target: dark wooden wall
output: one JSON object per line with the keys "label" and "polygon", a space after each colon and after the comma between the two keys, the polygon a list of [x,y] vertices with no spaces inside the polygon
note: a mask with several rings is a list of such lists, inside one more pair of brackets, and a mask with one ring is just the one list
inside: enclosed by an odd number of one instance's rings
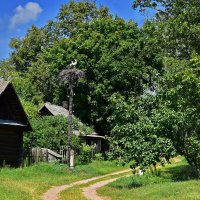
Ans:
{"label": "dark wooden wall", "polygon": [[53,116],[53,114],[45,107],[44,107],[40,110],[39,114],[42,116]]}
{"label": "dark wooden wall", "polygon": [[21,165],[22,164],[23,150],[23,135],[22,128],[14,126],[2,125],[0,125],[0,164],[1,166],[4,164],[14,167],[17,167]]}
{"label": "dark wooden wall", "polygon": [[25,113],[18,98],[17,94],[16,94],[14,89],[12,85],[9,85],[4,92],[0,97],[0,119],[7,120],[13,120],[26,124],[28,127],[29,125],[29,123]]}

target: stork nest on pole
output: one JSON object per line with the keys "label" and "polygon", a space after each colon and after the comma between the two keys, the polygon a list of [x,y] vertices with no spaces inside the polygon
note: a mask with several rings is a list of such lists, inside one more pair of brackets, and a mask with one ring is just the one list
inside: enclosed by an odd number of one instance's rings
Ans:
{"label": "stork nest on pole", "polygon": [[65,83],[65,84],[69,82],[70,81],[74,82],[82,78],[84,78],[85,74],[83,71],[73,68],[74,69],[66,69],[61,71],[59,75],[60,82],[61,81]]}

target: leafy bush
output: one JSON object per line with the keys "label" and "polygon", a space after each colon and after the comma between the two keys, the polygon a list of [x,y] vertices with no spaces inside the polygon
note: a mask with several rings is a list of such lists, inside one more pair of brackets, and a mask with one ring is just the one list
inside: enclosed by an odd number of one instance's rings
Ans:
{"label": "leafy bush", "polygon": [[48,148],[54,150],[59,150],[60,146],[62,145],[66,145],[67,137],[67,119],[62,116],[48,116],[44,117],[40,117],[31,119],[31,123],[33,128],[32,136],[33,142],[33,146],[38,146]]}
{"label": "leafy bush", "polygon": [[78,162],[84,164],[90,163],[92,161],[92,157],[93,147],[83,143],[81,148],[80,151],[80,155],[78,157]]}
{"label": "leafy bush", "polygon": [[94,131],[95,130],[91,127],[87,125],[82,123],[78,118],[74,117],[73,118],[73,125],[75,130],[79,130],[80,132],[88,134],[92,134]]}
{"label": "leafy bush", "polygon": [[97,153],[94,155],[94,159],[98,161],[100,161],[104,160],[103,157],[102,153]]}
{"label": "leafy bush", "polygon": [[[58,151],[60,150],[60,146],[66,146],[68,141],[67,138],[68,133],[67,135],[68,130],[67,129],[68,123],[66,118],[62,116],[47,116],[41,117],[37,116],[39,117],[34,117],[30,119],[33,130],[30,134],[25,134],[24,141],[24,148],[29,150],[30,146],[36,146],[48,148],[53,150]],[[72,141],[72,147],[76,152],[83,148],[81,144],[84,142],[77,136],[73,134]],[[85,133],[88,134],[93,131],[93,129],[83,124],[76,118],[74,118],[76,122],[77,123],[73,123],[77,126],[75,128],[79,130],[82,129],[90,131]]]}
{"label": "leafy bush", "polygon": [[39,106],[37,106],[31,102],[29,101],[25,101],[25,100],[21,98],[20,100],[25,111],[29,119],[35,118],[38,117],[38,110]]}

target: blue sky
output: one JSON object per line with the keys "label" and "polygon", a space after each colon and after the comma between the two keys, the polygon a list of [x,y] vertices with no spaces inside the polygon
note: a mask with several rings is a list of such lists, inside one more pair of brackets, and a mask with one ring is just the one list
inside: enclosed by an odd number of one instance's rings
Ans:
{"label": "blue sky", "polygon": [[[32,1],[26,0],[14,0],[10,1],[6,0],[1,0],[0,13],[0,60],[5,59],[9,56],[10,51],[9,44],[10,38],[15,37],[23,37],[29,27],[34,24],[38,27],[44,26],[49,19],[54,19],[58,12],[61,4],[70,2],[67,0],[30,0]],[[144,22],[144,18],[148,16],[141,15],[139,12],[133,10],[131,6],[133,0],[96,0],[97,5],[103,5],[109,7],[112,14],[117,15],[125,19],[125,20],[132,19],[140,25]]]}

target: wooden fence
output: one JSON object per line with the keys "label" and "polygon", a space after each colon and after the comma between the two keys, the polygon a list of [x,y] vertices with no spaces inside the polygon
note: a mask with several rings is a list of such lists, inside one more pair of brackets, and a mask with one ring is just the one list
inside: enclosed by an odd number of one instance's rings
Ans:
{"label": "wooden fence", "polygon": [[66,156],[64,151],[63,149],[62,155],[59,154],[54,151],[51,150],[47,148],[33,147],[35,148],[32,148],[29,154],[25,157],[23,162],[23,166],[29,166],[33,164],[33,163],[44,162],[52,162],[56,161],[60,162],[65,160]]}

